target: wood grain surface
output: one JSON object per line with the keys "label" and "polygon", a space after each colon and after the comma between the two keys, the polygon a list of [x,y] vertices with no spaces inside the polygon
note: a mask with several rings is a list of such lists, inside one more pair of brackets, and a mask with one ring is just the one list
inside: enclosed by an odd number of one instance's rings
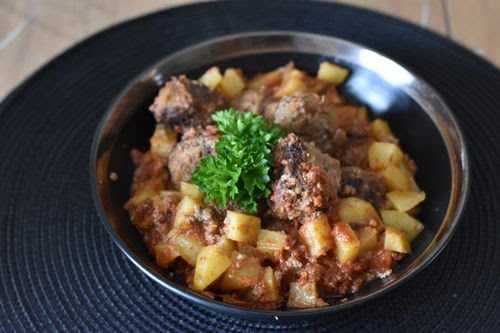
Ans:
{"label": "wood grain surface", "polygon": [[[164,8],[197,2],[203,0],[0,0],[0,99],[36,69],[75,43],[90,35],[119,22]],[[378,11],[404,19],[449,37],[470,48],[500,67],[500,0],[338,0],[341,2]]]}

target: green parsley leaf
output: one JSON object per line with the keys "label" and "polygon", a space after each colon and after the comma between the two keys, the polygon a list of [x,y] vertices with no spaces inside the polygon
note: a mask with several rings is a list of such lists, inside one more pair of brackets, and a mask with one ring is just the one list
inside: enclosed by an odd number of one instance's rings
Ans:
{"label": "green parsley leaf", "polygon": [[269,197],[271,190],[271,179],[270,174],[272,163],[272,149],[278,140],[285,134],[276,124],[268,124],[264,118],[250,112],[243,113],[233,109],[217,111],[212,117],[216,123],[219,130],[222,135],[215,147],[216,154],[207,156],[200,161],[192,176],[192,180],[200,189],[204,193],[207,200],[222,208],[226,207],[230,203],[234,204],[243,210],[250,213],[257,213],[258,203],[261,199]]}

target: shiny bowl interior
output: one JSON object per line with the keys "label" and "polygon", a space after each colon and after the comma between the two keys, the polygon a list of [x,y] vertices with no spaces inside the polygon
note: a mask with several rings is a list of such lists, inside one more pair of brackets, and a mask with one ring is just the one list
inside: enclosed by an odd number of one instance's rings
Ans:
{"label": "shiny bowl interior", "polygon": [[[97,209],[104,225],[116,243],[134,264],[158,283],[171,291],[195,302],[226,313],[253,318],[275,317],[294,319],[333,312],[371,299],[402,283],[432,261],[448,242],[458,221],[467,195],[469,174],[467,155],[464,140],[453,114],[433,88],[409,71],[388,58],[362,46],[332,37],[292,32],[257,32],[229,36],[208,41],[170,55],[141,75],[127,87],[106,112],[95,134],[90,163],[92,189]],[[173,75],[184,73],[191,77],[197,77],[212,65],[241,67],[247,75],[268,71],[292,60],[298,67],[314,73],[322,60],[331,60],[349,68],[351,72],[349,79],[340,89],[349,101],[367,106],[373,114],[389,121],[403,148],[415,161],[419,169],[416,176],[418,183],[427,194],[420,216],[426,228],[413,245],[413,253],[396,266],[391,277],[368,283],[357,293],[342,301],[335,299],[328,300],[331,306],[311,309],[266,311],[248,309],[215,301],[198,294],[168,279],[149,254],[123,207],[128,198],[133,169],[129,154],[131,148],[146,148],[154,127],[153,117],[147,110],[160,86]],[[118,181],[110,181],[109,176],[112,171],[118,175]]]}

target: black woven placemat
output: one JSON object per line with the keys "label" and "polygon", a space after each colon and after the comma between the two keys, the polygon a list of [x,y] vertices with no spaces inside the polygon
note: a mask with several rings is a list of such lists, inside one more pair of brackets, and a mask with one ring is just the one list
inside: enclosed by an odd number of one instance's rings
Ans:
{"label": "black woven placemat", "polygon": [[[321,3],[272,1],[268,0],[203,4],[165,11],[123,24],[90,38],[47,65],[8,96],[0,107],[0,331],[173,331],[238,332],[258,330],[315,331],[468,331],[500,331],[500,202],[500,113],[500,72],[490,64],[449,41],[409,24],[370,12],[339,5]],[[386,54],[412,69],[436,88],[443,96],[460,121],[469,143],[472,177],[471,193],[464,216],[449,246],[431,266],[400,288],[372,302],[323,318],[294,323],[256,322],[227,317],[192,304],[170,293],[145,276],[115,247],[98,220],[90,194],[87,165],[92,135],[99,119],[114,96],[139,72],[170,52],[208,38],[241,31],[272,30],[297,30],[333,35],[360,43]]]}

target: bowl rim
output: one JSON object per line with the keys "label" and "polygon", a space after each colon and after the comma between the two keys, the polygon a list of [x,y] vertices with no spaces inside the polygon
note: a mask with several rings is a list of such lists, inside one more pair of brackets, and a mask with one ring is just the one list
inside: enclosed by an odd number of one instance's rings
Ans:
{"label": "bowl rim", "polygon": [[[131,80],[110,104],[102,116],[94,133],[90,153],[90,166],[89,171],[92,196],[98,215],[99,219],[114,242],[132,263],[150,278],[172,292],[197,304],[223,313],[245,317],[249,319],[298,319],[331,313],[364,303],[382,295],[406,282],[433,262],[450,241],[462,214],[469,193],[470,183],[469,157],[463,133],[454,115],[441,96],[431,85],[417,75],[386,55],[363,45],[330,35],[292,31],[271,30],[273,31],[257,31],[229,34],[209,39],[166,55]],[[439,228],[427,247],[423,250],[421,255],[428,251],[426,258],[422,260],[412,269],[408,269],[403,274],[366,295],[324,307],[301,309],[277,310],[266,310],[247,308],[211,299],[195,292],[188,288],[172,281],[163,275],[147,268],[140,258],[129,249],[110,224],[98,190],[99,180],[97,175],[98,153],[104,127],[116,108],[134,85],[141,81],[152,79],[156,82],[161,82],[163,71],[160,69],[172,59],[210,45],[245,38],[271,37],[270,36],[290,38],[315,38],[326,39],[339,45],[364,52],[368,55],[375,56],[377,60],[385,62],[393,68],[412,78],[412,84],[416,85],[420,93],[425,92],[437,103],[446,117],[445,122],[453,127],[455,137],[452,141],[437,123],[444,119],[436,119],[434,114],[428,113],[426,107],[417,101],[412,86],[405,86],[401,89],[417,102],[430,118],[444,140],[450,163],[452,183],[450,197],[444,218]],[[380,72],[376,72],[376,68],[368,68],[380,75],[385,75]],[[443,237],[435,239],[443,231]],[[313,50],[313,54],[322,54]],[[454,154],[456,149],[459,154]],[[442,230],[445,225],[447,230]]]}

